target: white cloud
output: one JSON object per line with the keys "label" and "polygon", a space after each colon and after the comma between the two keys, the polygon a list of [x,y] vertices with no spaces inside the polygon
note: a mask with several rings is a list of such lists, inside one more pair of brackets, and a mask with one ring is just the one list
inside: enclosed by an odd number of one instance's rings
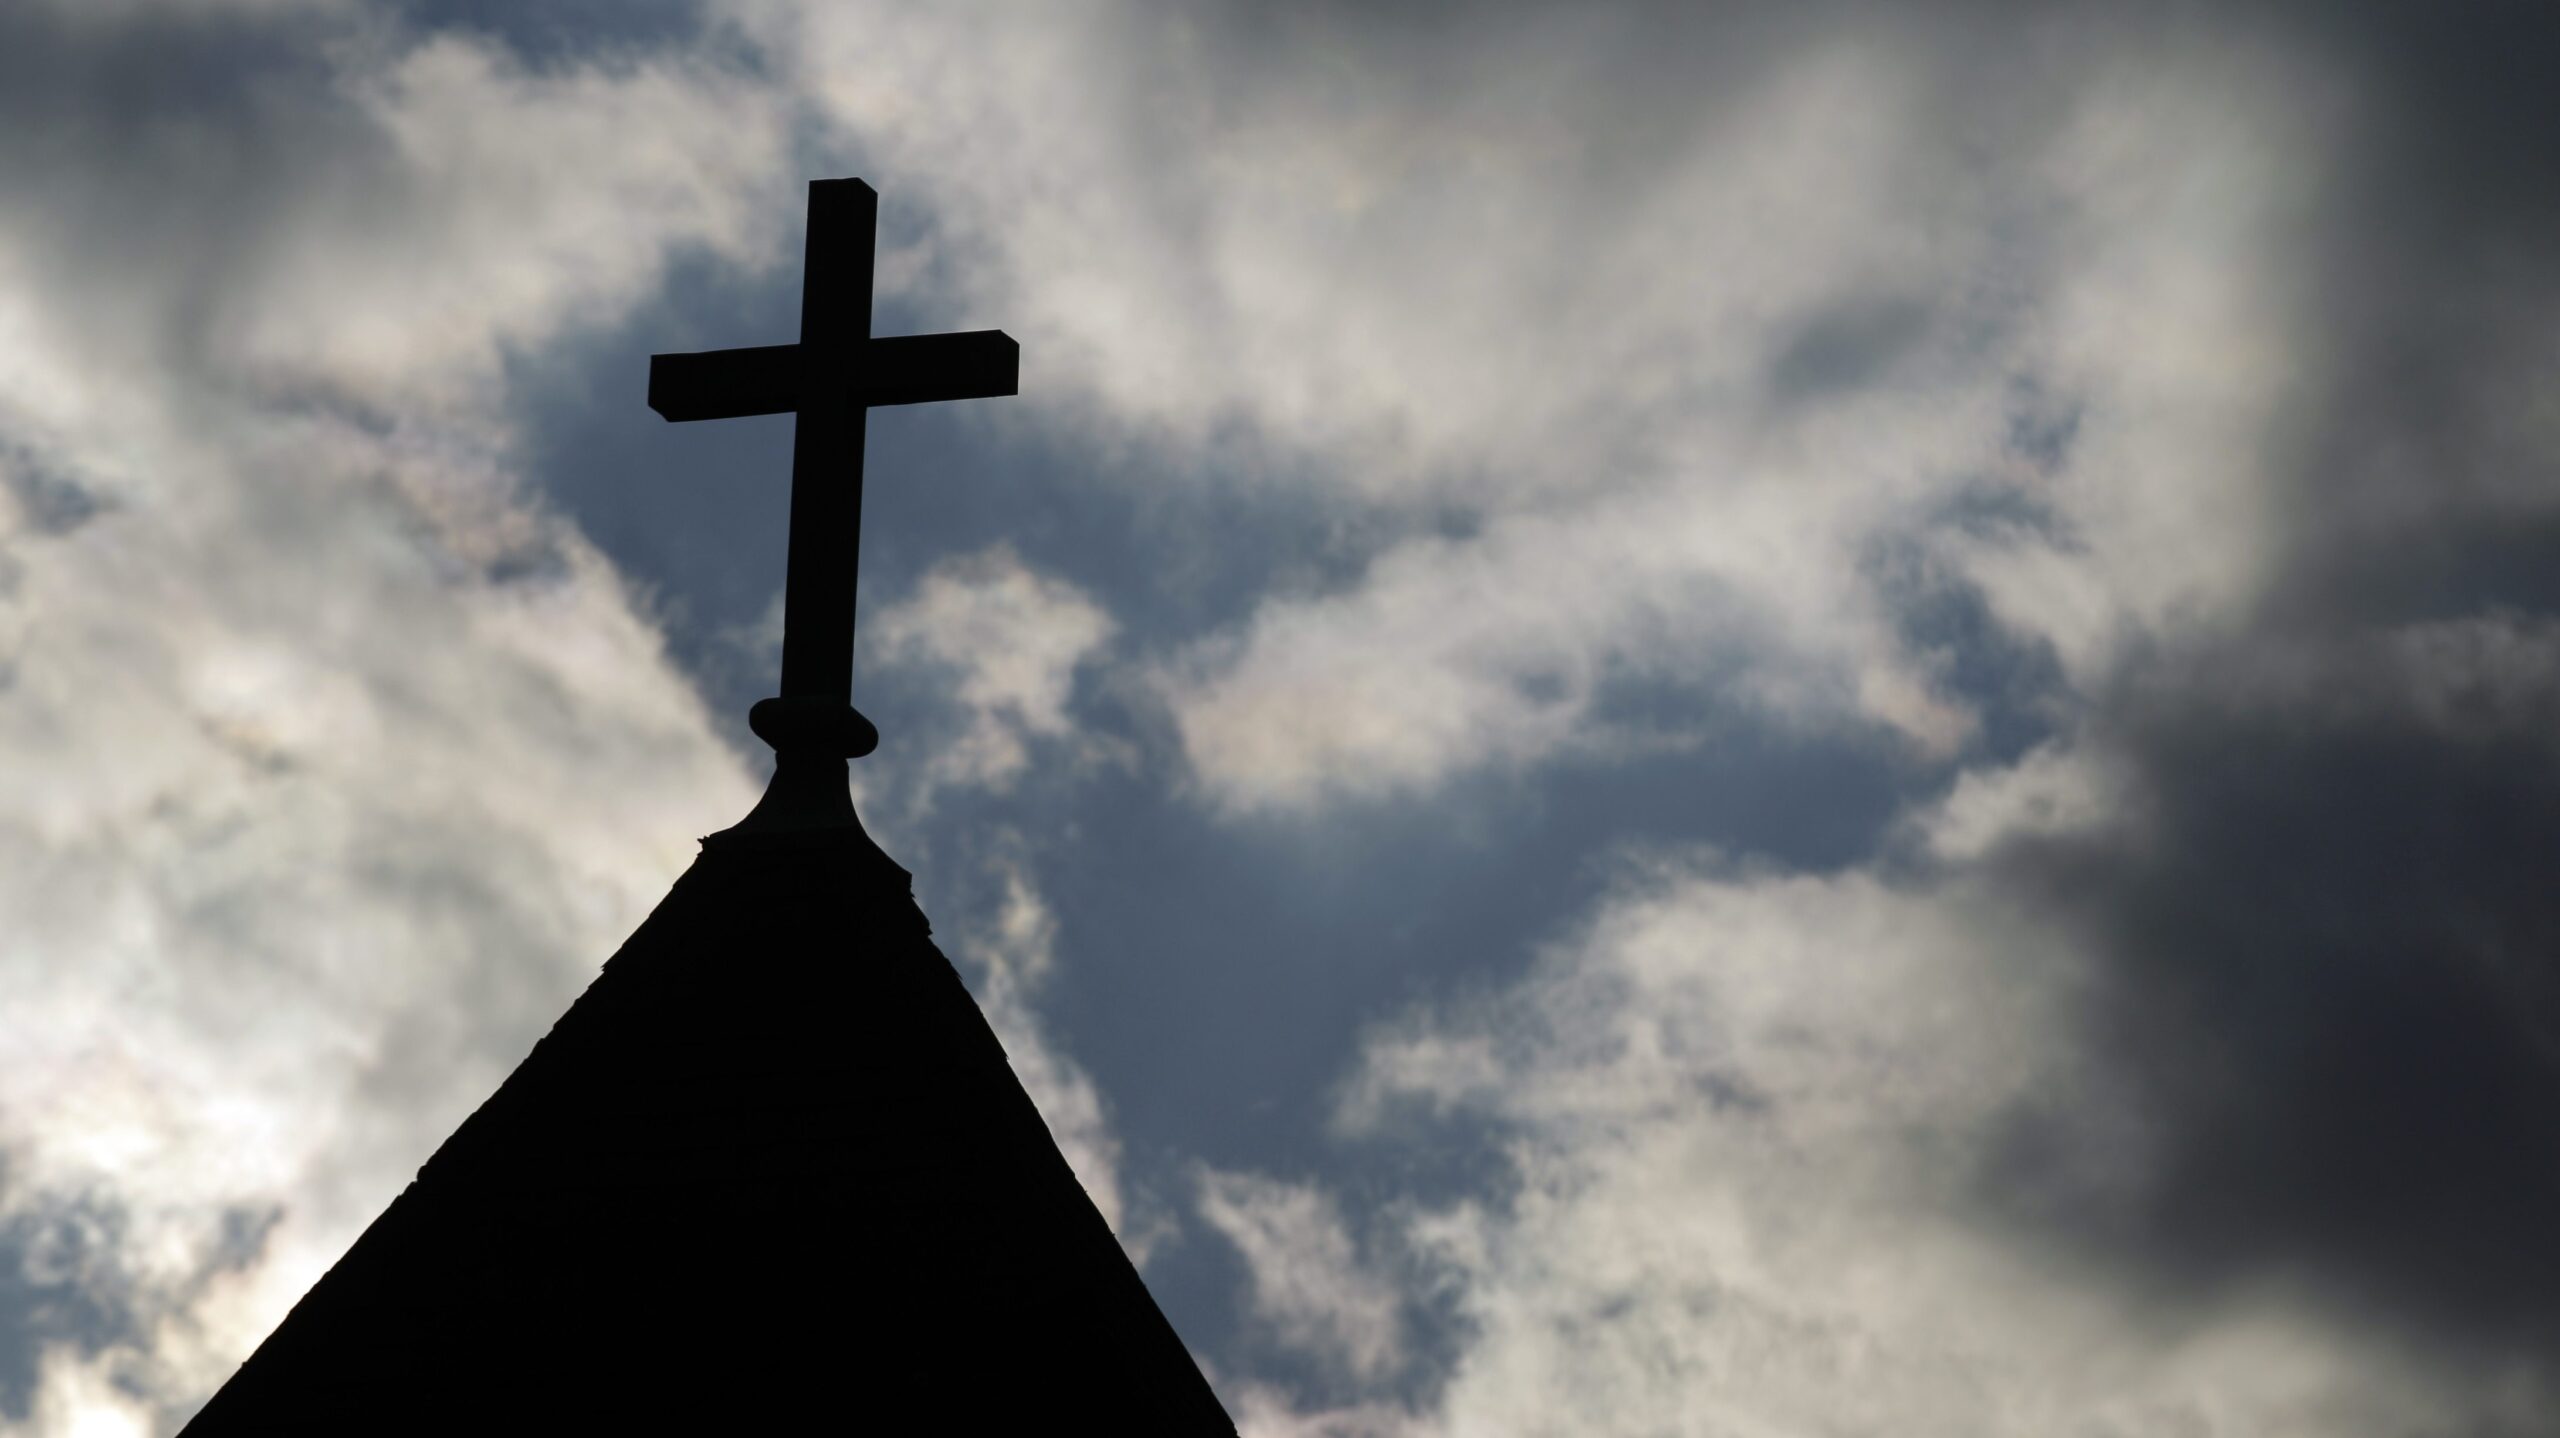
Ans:
{"label": "white cloud", "polygon": [[1246,1262],[1250,1311],[1278,1341],[1355,1378],[1374,1382],[1402,1360],[1402,1303],[1394,1285],[1367,1268],[1335,1202],[1319,1187],[1206,1168],[1200,1171],[1198,1200],[1201,1216],[1232,1243]]}
{"label": "white cloud", "polygon": [[1408,1213],[1403,1237],[1431,1257],[1457,1297],[1462,1348],[1444,1390],[1400,1432],[1480,1435],[1550,1433],[2381,1435],[2531,1421],[2533,1399],[2428,1366],[2283,1283],[2243,1284],[2200,1298],[2157,1292],[2003,1223],[1978,1188],[2018,1114],[2058,1115],[2074,1204],[2102,1212],[2147,1181],[2142,1112],[2071,1047],[2066,1010],[2084,973],[2072,939],[1958,878],[1907,889],[1857,875],[1823,878],[1738,874],[1707,861],[1662,860],[1629,882],[1516,986],[1455,1017],[1423,1017],[1377,1040],[1343,1110],[1350,1132],[1389,1140],[1434,1113],[1465,1111],[1505,1133],[1516,1192]]}
{"label": "white cloud", "polygon": [[2089,832],[2103,826],[2121,829],[2137,822],[2144,797],[2120,764],[2090,749],[2057,742],[2039,746],[2004,768],[1978,767],[1963,773],[1941,801],[1912,817],[1923,846],[1936,857],[1958,863],[1979,859],[2001,843],[2013,839]]}
{"label": "white cloud", "polygon": [[[1470,540],[1420,540],[1384,554],[1350,592],[1263,606],[1240,636],[1203,643],[1160,676],[1187,753],[1218,798],[1247,809],[1425,788],[1476,765],[1533,763],[1611,741],[1593,710],[1611,681],[1662,681],[1720,695],[1752,713],[1833,728],[1854,717],[1892,726],[1927,752],[1948,753],[1968,734],[1971,716],[1937,692],[1922,662],[1898,653],[1887,614],[1851,571],[1780,578],[1755,572],[1800,540],[1784,531],[1797,513],[1791,474],[1718,492],[1668,482],[1560,514],[1507,515]],[[1772,603],[1771,588],[1794,589],[1792,604]]]}
{"label": "white cloud", "polygon": [[936,786],[955,784],[1002,790],[1029,765],[1033,741],[1062,741],[1071,733],[1067,709],[1077,672],[1115,632],[1110,616],[1074,585],[1028,568],[1007,545],[940,561],[921,578],[914,592],[870,622],[875,654],[890,663],[920,664],[944,671],[950,677],[950,695],[966,716],[956,733],[935,736],[921,768],[920,804]]}
{"label": "white cloud", "polygon": [[1242,1438],[1399,1438],[1412,1431],[1412,1414],[1395,1404],[1371,1403],[1308,1411],[1291,1402],[1286,1394],[1265,1385],[1247,1385],[1228,1404]]}
{"label": "white cloud", "polygon": [[150,1403],[120,1389],[107,1375],[94,1367],[82,1365],[59,1350],[46,1354],[41,1361],[32,1409],[25,1427],[32,1433],[60,1434],[65,1438],[147,1438],[157,1430]]}
{"label": "white cloud", "polygon": [[0,186],[0,748],[0,901],[12,938],[0,961],[0,1216],[37,1239],[110,1214],[82,1268],[29,1277],[75,1286],[125,1324],[103,1349],[46,1348],[26,1432],[158,1430],[210,1391],[573,996],[685,865],[692,836],[735,820],[754,798],[748,779],[602,557],[520,491],[499,391],[501,354],[613,314],[653,286],[671,248],[708,244],[748,261],[763,253],[753,202],[780,162],[777,112],[716,72],[660,64],[529,72],[460,40],[404,47],[379,36],[328,51],[335,91],[295,98],[273,131],[85,156],[57,175],[21,151]]}

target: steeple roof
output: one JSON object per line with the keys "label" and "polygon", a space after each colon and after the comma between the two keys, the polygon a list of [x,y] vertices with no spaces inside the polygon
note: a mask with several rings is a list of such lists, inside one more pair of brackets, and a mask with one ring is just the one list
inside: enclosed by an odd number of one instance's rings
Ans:
{"label": "steeple roof", "polygon": [[1065,1162],[910,895],[909,876],[847,822],[715,835],[675,889],[497,1092],[466,1121],[185,1430],[189,1438],[290,1434],[843,1431],[1233,1433],[1232,1425]]}

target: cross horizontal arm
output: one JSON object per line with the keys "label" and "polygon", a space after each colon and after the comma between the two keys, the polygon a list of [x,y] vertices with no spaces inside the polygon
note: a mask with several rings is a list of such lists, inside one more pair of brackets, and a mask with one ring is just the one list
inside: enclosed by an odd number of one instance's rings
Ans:
{"label": "cross horizontal arm", "polygon": [[872,339],[857,373],[860,401],[868,407],[1007,396],[1018,393],[1019,345],[1001,329]]}
{"label": "cross horizontal arm", "polygon": [[647,404],[669,422],[730,418],[790,412],[800,407],[799,348],[797,343],[692,353],[660,354],[651,356]]}
{"label": "cross horizontal arm", "polygon": [[[854,368],[853,393],[840,397],[866,407],[1013,395],[1018,392],[1019,345],[1001,330],[868,339]],[[652,356],[647,404],[668,421],[721,419],[791,412],[836,396],[806,394],[800,344]]]}

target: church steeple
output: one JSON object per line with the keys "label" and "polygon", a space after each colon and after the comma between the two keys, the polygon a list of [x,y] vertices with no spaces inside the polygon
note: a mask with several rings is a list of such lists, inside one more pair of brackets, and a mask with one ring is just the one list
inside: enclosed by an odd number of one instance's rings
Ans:
{"label": "church steeple", "polygon": [[[185,1429],[187,1435],[838,1432],[1228,1434],[1233,1426],[1064,1160],[911,897],[909,875],[870,843],[846,802],[843,763],[876,741],[848,700],[863,406],[1013,390],[1013,343],[998,333],[877,341],[867,336],[871,192],[857,180],[813,185],[810,273],[801,345],[657,360],[650,402],[671,418],[798,410],[783,692],[757,707],[755,728],[778,752],[776,781],[750,821],[705,841],[703,854],[579,1000]],[[820,281],[837,231],[861,234],[859,324],[849,279]]]}

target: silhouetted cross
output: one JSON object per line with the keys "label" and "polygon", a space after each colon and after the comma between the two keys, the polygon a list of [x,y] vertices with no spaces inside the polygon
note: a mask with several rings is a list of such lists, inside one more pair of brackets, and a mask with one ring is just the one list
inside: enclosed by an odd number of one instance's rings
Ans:
{"label": "silhouetted cross", "polygon": [[811,181],[799,343],[651,357],[648,404],[669,422],[796,413],[785,584],[780,698],[755,705],[750,726],[777,749],[825,750],[856,758],[877,746],[877,732],[849,704],[867,408],[874,406],[1013,395],[1018,383],[1018,344],[1000,330],[875,339],[870,333],[877,194],[859,178]]}

